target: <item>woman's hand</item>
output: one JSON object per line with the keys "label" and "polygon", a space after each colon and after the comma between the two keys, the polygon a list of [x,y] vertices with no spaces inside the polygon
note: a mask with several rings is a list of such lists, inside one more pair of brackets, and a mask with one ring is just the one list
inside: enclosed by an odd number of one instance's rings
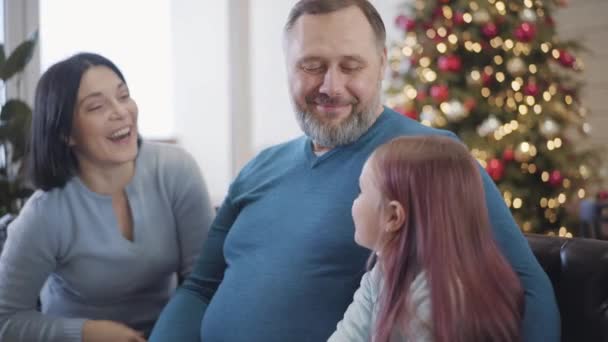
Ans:
{"label": "woman's hand", "polygon": [[83,327],[82,342],[146,342],[146,340],[141,332],[136,331],[121,323],[103,320],[86,320]]}

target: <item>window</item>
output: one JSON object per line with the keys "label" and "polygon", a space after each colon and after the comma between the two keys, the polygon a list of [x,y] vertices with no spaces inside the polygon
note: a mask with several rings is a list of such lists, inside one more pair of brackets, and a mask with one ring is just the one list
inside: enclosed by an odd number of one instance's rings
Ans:
{"label": "window", "polygon": [[124,74],[133,96],[139,107],[139,126],[141,134],[146,138],[159,139],[171,139],[175,137],[175,125],[173,95],[173,63],[170,14],[171,16],[170,0],[78,0],[40,0],[40,62],[42,72],[54,63],[82,51],[98,53],[112,60]]}
{"label": "window", "polygon": [[[5,53],[8,53],[4,47],[5,36],[4,31],[4,0],[0,0],[0,44],[2,44]],[[0,169],[6,168],[6,153],[5,149],[4,144],[0,144]],[[2,104],[4,104],[6,99],[6,95],[4,82],[0,80],[0,109]]]}
{"label": "window", "polygon": [[[4,0],[0,0],[0,44],[2,44],[5,54],[8,54],[8,52],[4,46],[5,39],[4,24]],[[6,96],[4,83],[0,80],[0,104],[3,104],[5,102]],[[0,166],[1,168],[4,163],[2,159],[3,154],[2,147],[0,147]]]}

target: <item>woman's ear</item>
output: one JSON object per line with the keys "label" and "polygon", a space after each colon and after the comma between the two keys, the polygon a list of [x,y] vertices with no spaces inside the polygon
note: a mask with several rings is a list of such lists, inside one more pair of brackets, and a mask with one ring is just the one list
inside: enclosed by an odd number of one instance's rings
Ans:
{"label": "woman's ear", "polygon": [[400,230],[404,224],[406,215],[405,210],[402,204],[395,200],[393,200],[388,203],[386,208],[385,225],[384,229],[388,233],[394,233]]}
{"label": "woman's ear", "polygon": [[69,147],[73,147],[75,145],[75,141],[73,137],[71,135],[67,136],[63,135],[61,139],[65,142],[64,143],[68,145]]}

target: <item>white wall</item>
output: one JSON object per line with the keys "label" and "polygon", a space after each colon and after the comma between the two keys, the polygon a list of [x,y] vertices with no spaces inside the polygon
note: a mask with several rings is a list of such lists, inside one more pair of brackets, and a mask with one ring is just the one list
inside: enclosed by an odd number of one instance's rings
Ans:
{"label": "white wall", "polygon": [[[40,0],[40,41],[41,71],[45,70],[51,65],[78,52],[84,51],[99,53],[110,59],[120,68],[128,82],[133,97],[138,104],[140,114],[139,127],[143,137],[154,138],[171,138],[174,134],[173,93],[172,67],[173,65],[171,44],[172,40],[169,11],[169,0],[104,0],[102,5],[98,5],[97,0],[78,1],[68,0]],[[140,12],[144,4],[146,8],[145,14]]]}
{"label": "white wall", "polygon": [[4,26],[5,22],[4,17],[4,0],[0,0],[0,43],[4,43],[5,40],[4,35]]}
{"label": "white wall", "polygon": [[301,132],[294,118],[293,112],[288,93],[286,72],[282,46],[282,29],[290,9],[296,1],[292,0],[251,0],[251,61],[252,65],[251,74],[252,96],[252,139],[253,151],[257,152],[266,147],[289,139],[298,136]]}
{"label": "white wall", "polygon": [[174,78],[174,104],[176,128],[176,137],[182,146],[194,155],[204,174],[213,203],[219,204],[225,195],[232,176],[231,165],[231,154],[229,92],[228,77],[229,73],[228,56],[228,9],[226,1],[171,1],[173,42]]}

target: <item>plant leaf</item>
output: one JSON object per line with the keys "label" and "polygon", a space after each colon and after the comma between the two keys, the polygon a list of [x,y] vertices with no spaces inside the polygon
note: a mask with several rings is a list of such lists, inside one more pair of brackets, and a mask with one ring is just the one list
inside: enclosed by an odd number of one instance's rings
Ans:
{"label": "plant leaf", "polygon": [[9,79],[16,74],[24,69],[27,64],[31,59],[33,55],[38,37],[37,31],[31,38],[21,43],[8,57],[0,70],[0,78],[4,81]]}
{"label": "plant leaf", "polygon": [[16,99],[11,99],[6,102],[2,108],[0,115],[0,120],[7,122],[16,119],[14,118],[22,117],[27,118],[31,115],[31,111],[28,105],[24,102],[20,100]]}

